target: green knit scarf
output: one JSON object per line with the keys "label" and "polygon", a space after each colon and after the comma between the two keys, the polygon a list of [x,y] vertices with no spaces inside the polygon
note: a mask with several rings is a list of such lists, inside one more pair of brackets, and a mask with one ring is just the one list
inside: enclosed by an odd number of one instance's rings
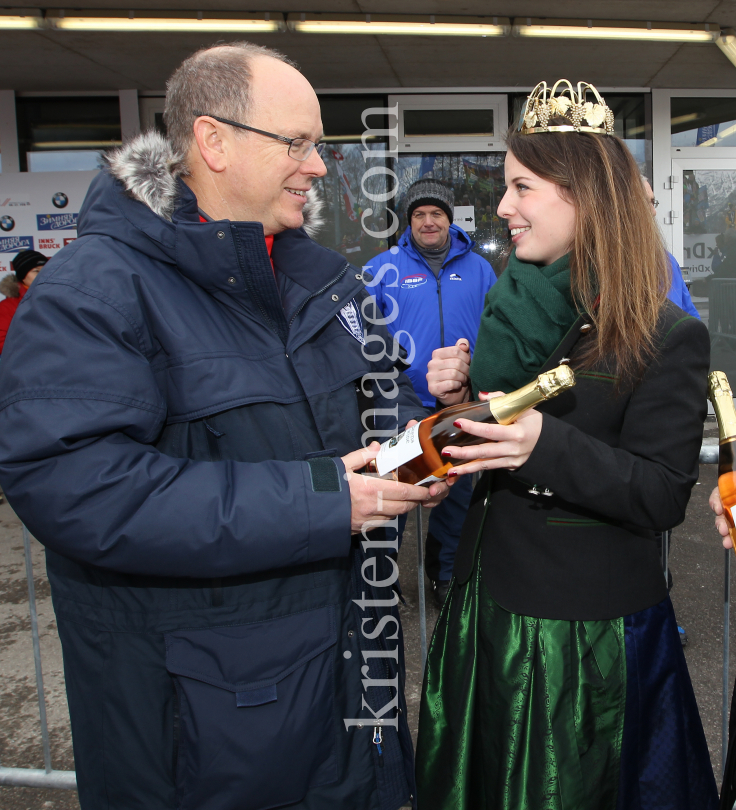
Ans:
{"label": "green knit scarf", "polygon": [[476,398],[479,391],[502,391],[507,393],[523,386],[533,379],[578,317],[571,295],[569,253],[549,266],[541,267],[520,261],[514,251],[511,255],[507,268],[487,294],[470,370],[472,387]]}

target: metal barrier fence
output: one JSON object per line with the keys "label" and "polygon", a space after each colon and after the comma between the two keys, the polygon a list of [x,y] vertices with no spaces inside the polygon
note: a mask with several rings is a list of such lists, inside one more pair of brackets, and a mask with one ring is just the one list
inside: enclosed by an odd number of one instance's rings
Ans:
{"label": "metal barrier fence", "polygon": [[[0,766],[0,785],[68,789],[76,789],[76,775],[74,771],[55,771],[52,766],[43,677],[30,541],[28,530],[23,525],[23,537],[26,574],[28,589],[35,670],[44,760],[44,769],[12,768]],[[728,714],[730,694],[729,673],[730,576],[731,551],[724,549],[724,616],[723,641],[722,716],[722,777],[728,748]],[[427,629],[425,593],[424,541],[422,508],[416,509],[419,622],[422,672],[426,664],[427,652]],[[701,448],[699,460],[701,464],[718,464],[718,440],[705,440]],[[664,576],[668,580],[669,568],[669,550],[670,532],[664,532],[662,539],[662,564]],[[736,279],[734,279],[734,293],[736,297]]]}
{"label": "metal barrier fence", "polygon": [[58,771],[53,769],[51,756],[40,648],[40,644],[30,540],[28,530],[23,525],[23,539],[26,574],[28,589],[34,660],[44,760],[44,769],[37,769],[0,767],[0,785],[72,789],[76,789],[76,775],[74,771]]}

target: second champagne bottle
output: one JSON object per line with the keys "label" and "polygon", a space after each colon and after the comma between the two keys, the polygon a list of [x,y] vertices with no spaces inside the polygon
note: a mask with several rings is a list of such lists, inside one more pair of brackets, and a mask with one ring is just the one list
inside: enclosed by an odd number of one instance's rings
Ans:
{"label": "second champagne bottle", "polygon": [[380,476],[418,485],[428,485],[436,481],[444,480],[452,466],[461,462],[440,456],[442,449],[447,446],[464,446],[485,443],[485,439],[466,433],[453,425],[460,418],[481,422],[507,425],[517,420],[523,413],[541,402],[552,398],[576,385],[574,373],[568,366],[564,365],[539,375],[537,379],[525,386],[508,394],[485,401],[476,401],[449,407],[435,413],[381,445],[381,449],[375,461],[370,463],[366,469],[370,472],[377,472]]}

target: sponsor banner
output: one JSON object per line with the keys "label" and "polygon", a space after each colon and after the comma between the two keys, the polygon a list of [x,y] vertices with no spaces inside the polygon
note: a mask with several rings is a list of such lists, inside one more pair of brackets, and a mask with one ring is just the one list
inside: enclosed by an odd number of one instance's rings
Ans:
{"label": "sponsor banner", "polygon": [[12,236],[8,237],[0,237],[0,252],[8,253],[9,252],[15,253],[23,250],[34,249],[34,240],[32,236]]}
{"label": "sponsor banner", "polygon": [[90,184],[97,175],[98,171],[71,171],[67,172],[29,172],[9,174],[0,174],[0,241],[0,256],[17,253],[25,249],[37,249],[47,257],[51,257],[77,237],[79,212]]}
{"label": "sponsor banner", "polygon": [[60,249],[63,246],[59,238],[55,237],[50,238],[46,237],[39,237],[37,250],[41,252],[55,251]]}
{"label": "sponsor banner", "polygon": [[36,216],[37,222],[37,227],[39,231],[58,230],[76,230],[77,227],[78,213],[60,213],[56,214],[41,214]]}
{"label": "sponsor banner", "polygon": [[74,241],[76,241],[76,237],[64,237],[63,240],[63,246],[65,246],[73,242]]}
{"label": "sponsor banner", "polygon": [[30,194],[25,194],[17,193],[9,196],[0,193],[0,209],[7,208],[30,207],[31,205]]}

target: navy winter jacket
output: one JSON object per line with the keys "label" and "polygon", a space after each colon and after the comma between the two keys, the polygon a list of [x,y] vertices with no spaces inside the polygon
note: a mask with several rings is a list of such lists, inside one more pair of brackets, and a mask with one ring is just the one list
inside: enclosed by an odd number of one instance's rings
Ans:
{"label": "navy winter jacket", "polygon": [[[8,335],[0,371],[0,483],[17,513],[45,547],[63,650],[82,808],[256,810],[284,805],[311,810],[329,807],[395,809],[413,794],[411,751],[403,694],[403,664],[396,601],[386,550],[350,541],[350,494],[340,456],[361,446],[362,424],[357,387],[365,373],[394,371],[393,343],[375,313],[358,270],[296,229],[276,235],[273,247],[274,276],[259,222],[201,222],[193,193],[169,169],[174,162],[161,136],[146,135],[119,154],[93,182],[79,218],[79,238],[50,261],[20,305]],[[408,419],[426,416],[403,373],[390,400],[364,381],[378,429],[401,430]]]}
{"label": "navy winter jacket", "polygon": [[407,372],[416,392],[425,406],[435,408],[435,398],[429,394],[426,381],[427,365],[434,349],[454,345],[460,337],[468,339],[473,350],[486,294],[497,278],[490,264],[480,256],[472,252],[473,242],[465,231],[453,224],[450,229],[451,246],[437,279],[411,240],[411,227],[407,228],[396,246],[376,256],[365,268],[374,277],[367,284],[389,322],[388,327],[409,353],[411,366]]}

